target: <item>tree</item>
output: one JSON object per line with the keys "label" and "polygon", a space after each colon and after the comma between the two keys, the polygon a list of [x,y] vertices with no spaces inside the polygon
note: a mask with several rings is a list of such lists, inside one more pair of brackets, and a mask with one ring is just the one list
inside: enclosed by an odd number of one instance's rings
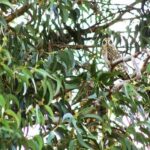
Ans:
{"label": "tree", "polygon": [[[114,150],[125,149],[139,149],[139,145],[144,149],[150,145],[150,140],[149,136],[150,128],[149,112],[150,104],[150,81],[149,77],[150,69],[149,61],[150,57],[150,16],[149,1],[145,0],[137,0],[129,5],[113,4],[111,0],[96,0],[90,1],[76,0],[72,1],[62,0],[28,0],[0,0],[0,33],[1,37],[0,42],[0,140],[0,149],[31,149],[35,150],[48,149],[72,149],[108,149]],[[127,66],[130,72],[130,78],[126,79],[122,79],[123,73],[115,70],[116,69],[109,70],[101,55],[101,44],[104,37],[110,35],[123,58],[122,57],[116,60],[111,64],[113,68],[117,67],[120,63],[127,62],[133,63],[132,67]],[[122,31],[114,31],[111,27],[119,22],[123,22],[128,21],[127,27]],[[39,133],[32,137],[28,138],[28,129],[35,125],[39,125]],[[137,57],[143,63],[140,67],[137,62]],[[121,79],[121,83],[116,83],[117,79]]]}

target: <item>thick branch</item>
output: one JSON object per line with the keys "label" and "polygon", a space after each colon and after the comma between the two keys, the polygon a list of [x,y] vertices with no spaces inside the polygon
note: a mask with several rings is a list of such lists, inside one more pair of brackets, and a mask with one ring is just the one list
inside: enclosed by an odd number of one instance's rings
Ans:
{"label": "thick branch", "polygon": [[5,18],[7,22],[8,23],[15,19],[16,18],[22,15],[30,8],[31,4],[27,4],[18,9],[14,12],[7,16]]}
{"label": "thick branch", "polygon": [[[123,62],[127,62],[131,60],[132,57],[131,56],[127,56],[124,58],[120,58],[112,62],[112,68],[113,68],[117,65]],[[139,54],[140,56],[141,52],[138,52],[134,54],[133,57],[136,57],[134,58],[138,57]]]}
{"label": "thick branch", "polygon": [[[145,51],[147,54],[147,56],[144,61],[142,68],[141,67],[140,72],[144,72],[147,66],[148,62],[150,59],[150,54],[148,50],[142,50]],[[123,81],[116,85],[115,84],[111,90],[112,91],[119,91],[122,87],[124,84],[125,83],[130,81],[130,79],[126,79],[128,80]],[[126,62],[131,60],[132,58],[133,57],[129,56],[123,59],[121,58],[113,62],[114,65],[116,65],[125,61],[126,61]],[[132,76],[129,77],[132,78],[132,79],[136,77],[138,78],[135,79],[140,79],[136,76],[138,75],[135,73],[133,73]],[[136,53],[132,56],[134,57],[138,57],[138,55],[142,53],[139,52],[137,53]]]}
{"label": "thick branch", "polygon": [[[141,50],[141,51],[134,54],[133,57],[135,57],[135,58],[139,56],[141,53],[142,55],[142,51],[143,52],[147,53],[148,56],[147,57],[144,61],[144,63],[141,70],[142,73],[145,69],[148,62],[150,58],[150,54],[148,50]],[[130,56],[128,56],[124,58],[120,58],[112,62],[112,68],[113,68],[117,65],[123,62],[127,62],[131,60],[133,58]]]}

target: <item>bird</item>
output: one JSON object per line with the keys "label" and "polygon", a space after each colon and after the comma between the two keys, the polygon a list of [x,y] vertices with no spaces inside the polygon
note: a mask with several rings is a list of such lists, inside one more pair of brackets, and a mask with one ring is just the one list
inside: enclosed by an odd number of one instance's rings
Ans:
{"label": "bird", "polygon": [[110,37],[106,37],[108,38],[104,38],[102,41],[102,50],[101,48],[102,52],[102,56],[103,56],[105,61],[108,66],[109,70],[111,71],[113,70],[118,71],[123,73],[125,78],[128,78],[129,76],[126,71],[126,69],[123,63],[120,63],[114,67],[112,64],[113,62],[114,61],[122,57],[121,56],[121,55],[116,47],[114,46],[112,41]]}

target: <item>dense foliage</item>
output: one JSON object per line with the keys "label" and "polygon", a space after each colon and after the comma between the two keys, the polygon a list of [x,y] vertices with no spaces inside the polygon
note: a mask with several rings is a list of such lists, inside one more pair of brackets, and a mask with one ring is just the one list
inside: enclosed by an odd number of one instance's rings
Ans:
{"label": "dense foliage", "polygon": [[[128,5],[122,4],[116,4],[109,0],[8,0],[0,0],[0,88],[0,149],[22,149],[22,148],[35,150],[48,149],[57,149],[64,150],[65,148],[69,150],[83,149],[108,150],[118,150],[122,149],[135,150],[141,148],[146,149],[150,144],[150,121],[149,117],[150,113],[150,67],[149,63],[150,55],[150,2],[146,0],[136,0]],[[129,61],[130,66],[126,65],[130,71],[130,79],[125,80],[121,78],[122,72],[110,71],[107,66],[101,55],[101,43],[105,35],[111,35],[114,43],[124,58],[124,63]],[[117,65],[123,61],[121,58],[112,65]],[[120,23],[120,27],[114,30],[115,25]],[[122,29],[122,23],[128,25]],[[139,60],[143,63],[138,64]],[[122,81],[117,83],[118,79]],[[36,134],[32,133],[36,130]]]}

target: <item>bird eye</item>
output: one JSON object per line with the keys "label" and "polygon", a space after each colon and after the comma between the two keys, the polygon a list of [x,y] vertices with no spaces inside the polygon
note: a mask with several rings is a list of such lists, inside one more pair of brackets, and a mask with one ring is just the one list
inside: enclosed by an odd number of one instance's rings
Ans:
{"label": "bird eye", "polygon": [[105,39],[102,43],[104,46],[106,43]]}
{"label": "bird eye", "polygon": [[109,44],[112,44],[112,40],[111,41],[110,39]]}

